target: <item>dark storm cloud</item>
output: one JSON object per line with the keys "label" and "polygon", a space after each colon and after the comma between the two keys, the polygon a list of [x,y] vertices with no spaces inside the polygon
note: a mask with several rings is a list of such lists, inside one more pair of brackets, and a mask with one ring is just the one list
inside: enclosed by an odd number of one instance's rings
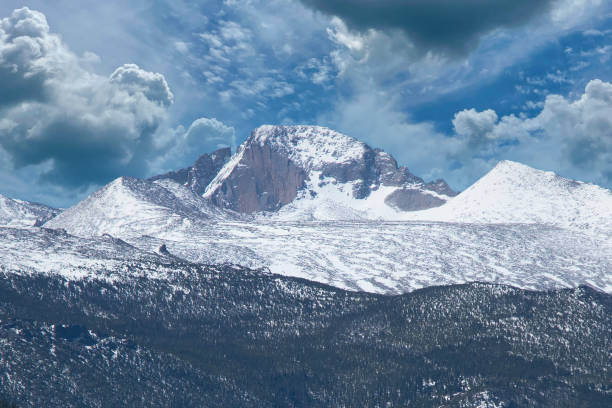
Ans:
{"label": "dark storm cloud", "polygon": [[453,55],[462,55],[477,45],[479,37],[498,27],[510,27],[523,24],[533,17],[547,10],[555,0],[375,0],[299,0],[306,5],[327,14],[340,17],[350,28],[363,31],[371,28],[383,30],[398,29],[406,33],[419,49],[426,51],[431,50]]}
{"label": "dark storm cloud", "polygon": [[52,48],[58,45],[48,37],[49,28],[43,14],[33,13],[27,9],[15,10],[10,17],[0,20],[0,88],[2,92],[0,96],[0,107],[26,101],[45,100],[44,83],[49,76],[47,70],[42,62]]}
{"label": "dark storm cloud", "polygon": [[0,20],[0,136],[0,146],[17,168],[44,163],[47,170],[42,175],[43,180],[55,184],[76,187],[85,187],[91,184],[100,184],[120,175],[143,173],[155,149],[154,135],[166,117],[167,109],[173,102],[173,96],[163,75],[146,71],[133,64],[122,65],[108,78],[88,71],[82,67],[79,57],[72,53],[59,37],[51,33],[45,17],[42,13],[24,8],[13,11],[12,16]]}

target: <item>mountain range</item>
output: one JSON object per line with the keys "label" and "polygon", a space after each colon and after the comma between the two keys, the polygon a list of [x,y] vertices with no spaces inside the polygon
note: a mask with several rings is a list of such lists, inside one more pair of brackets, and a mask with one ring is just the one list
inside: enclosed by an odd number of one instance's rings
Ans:
{"label": "mountain range", "polygon": [[573,181],[514,162],[503,161],[473,185],[457,196],[442,179],[428,184],[399,165],[390,155],[327,128],[299,126],[281,127],[264,126],[254,131],[232,157],[227,149],[204,155],[190,168],[143,180],[121,177],[44,224],[46,228],[59,229],[80,237],[94,237],[108,234],[149,252],[163,246],[173,255],[186,261],[211,264],[228,263],[257,268],[267,268],[274,273],[309,279],[351,290],[363,290],[378,293],[400,293],[436,284],[458,284],[476,281],[493,281],[530,289],[569,287],[585,284],[612,292],[612,241],[612,192],[595,185]]}
{"label": "mountain range", "polygon": [[515,162],[503,161],[462,193],[454,192],[443,179],[427,182],[398,164],[390,154],[327,128],[312,126],[261,126],[232,154],[228,147],[203,155],[190,167],[147,178],[119,177],[66,211],[0,196],[0,396],[24,406],[402,406],[495,407],[518,406],[608,406],[612,401],[610,340],[612,296],[612,192],[596,185],[574,181]]}

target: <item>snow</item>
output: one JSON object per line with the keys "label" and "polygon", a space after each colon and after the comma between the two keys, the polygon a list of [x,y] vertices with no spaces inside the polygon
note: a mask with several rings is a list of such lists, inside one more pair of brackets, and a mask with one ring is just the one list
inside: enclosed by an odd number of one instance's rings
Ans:
{"label": "snow", "polygon": [[[0,237],[0,250],[4,255],[0,266],[17,270],[65,273],[72,277],[85,276],[104,267],[113,268],[113,259],[160,257],[154,254],[163,243],[171,255],[191,262],[213,264],[229,263],[254,268],[266,268],[273,273],[304,278],[350,290],[392,294],[408,292],[422,287],[479,281],[501,283],[528,289],[540,290],[586,284],[603,291],[612,293],[612,193],[598,186],[569,180],[513,162],[503,162],[470,188],[440,208],[404,214],[385,205],[384,198],[396,187],[382,186],[364,200],[352,198],[352,183],[338,183],[332,179],[323,179],[320,171],[313,170],[311,180],[299,199],[274,214],[243,217],[214,208],[184,187],[170,181],[147,182],[126,178],[118,179],[46,224],[50,228],[64,228],[70,235],[58,232],[59,240],[70,244],[60,250],[56,248],[50,230],[32,228],[28,230],[6,230]],[[106,233],[128,242],[123,243],[99,237]],[[85,250],[89,246],[102,249],[92,253]]]}
{"label": "snow", "polygon": [[466,190],[440,207],[412,213],[404,213],[400,218],[404,220],[420,220],[474,223],[515,223],[544,224],[582,231],[607,234],[612,233],[612,192],[596,185],[575,181],[561,177],[552,172],[537,170],[519,163],[508,161],[502,161],[491,171]]}
{"label": "snow", "polygon": [[325,127],[315,126],[280,126],[264,125],[255,130],[252,136],[246,143],[257,143],[262,146],[267,143],[277,150],[287,153],[290,160],[307,171],[314,170],[320,170],[324,166],[330,164],[343,164],[361,160],[366,150],[365,144],[345,135]]}
{"label": "snow", "polygon": [[0,194],[0,226],[21,227],[26,227],[33,226],[37,221],[46,220],[52,217],[59,212],[58,210],[39,204],[6,197]]}
{"label": "snow", "polygon": [[[385,198],[402,187],[380,185],[366,197],[362,199],[358,199],[353,196],[353,189],[356,182],[338,183],[334,178],[322,177],[322,171],[312,171],[304,189],[299,194],[293,202],[283,207],[275,213],[265,213],[260,215],[262,220],[287,221],[346,221],[369,220],[384,220],[389,221],[402,220],[405,212],[399,211],[385,203]],[[442,198],[446,200],[450,198],[415,186],[422,193]]]}

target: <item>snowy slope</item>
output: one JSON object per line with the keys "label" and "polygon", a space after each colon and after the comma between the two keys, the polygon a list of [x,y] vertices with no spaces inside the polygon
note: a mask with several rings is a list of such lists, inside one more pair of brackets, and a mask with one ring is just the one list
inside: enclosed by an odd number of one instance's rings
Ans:
{"label": "snowy slope", "polygon": [[108,234],[118,237],[146,235],[179,227],[184,224],[189,224],[191,220],[208,222],[214,219],[231,218],[231,214],[213,206],[187,188],[171,180],[165,179],[152,182],[128,177],[121,177],[94,193],[86,199],[45,224],[46,228],[62,228],[75,235],[87,237]]}
{"label": "snowy slope", "polygon": [[599,186],[563,178],[552,172],[537,170],[519,163],[508,161],[501,161],[496,167],[470,187],[441,207],[402,215],[401,219],[413,219],[450,222],[481,223],[517,223],[544,224],[584,231],[592,231],[602,233],[612,233],[612,192]]}
{"label": "snowy slope", "polygon": [[[545,289],[586,284],[612,293],[612,241],[590,234],[537,224],[468,224],[421,222],[274,222],[269,220],[197,222],[187,219],[183,222],[165,223],[161,228],[156,221],[132,219],[133,225],[109,229],[113,235],[146,252],[155,252],[163,243],[171,255],[192,262],[210,264],[228,263],[257,268],[267,267],[273,273],[304,278],[347,289],[381,293],[402,293],[428,286],[478,281],[502,283],[529,289]],[[95,235],[97,228],[86,231],[87,224],[54,223],[71,233],[88,236]]]}
{"label": "snowy slope", "polygon": [[[107,236],[92,238],[79,238],[60,231],[43,228],[10,228],[0,227],[0,251],[2,255],[0,262],[0,273],[7,272],[25,274],[45,274],[60,275],[68,279],[99,278],[108,280],[121,279],[122,275],[128,276],[130,270],[124,266],[132,262],[143,267],[160,264],[169,264],[174,260],[162,254],[149,253],[138,249],[118,239]],[[149,277],[154,278],[155,274],[151,273]]]}
{"label": "snowy slope", "polygon": [[[355,198],[353,192],[358,182],[352,181],[341,184],[332,178],[324,177],[320,171],[313,171],[303,190],[298,195],[294,201],[275,212],[264,212],[255,216],[263,221],[286,221],[290,222],[305,221],[365,221],[369,220],[394,221],[409,218],[406,211],[401,211],[388,203],[388,197],[398,191],[406,189],[406,185],[402,187],[381,185],[371,191],[369,195],[363,198]],[[452,199],[453,197],[423,188],[422,184],[416,183],[409,187],[423,197],[431,197],[445,202]]]}
{"label": "snowy slope", "polygon": [[59,210],[40,204],[14,199],[11,199],[0,194],[0,226],[23,227],[33,226],[38,223],[39,225],[52,218],[59,213]]}
{"label": "snowy slope", "polygon": [[166,244],[170,253],[187,260],[211,264],[227,262],[254,267],[267,267],[273,273],[304,278],[351,290],[360,290],[379,293],[402,293],[429,286],[479,281],[502,283],[529,289],[544,289],[562,287],[574,287],[584,283],[612,294],[612,241],[574,231],[536,224],[490,225],[417,222],[219,222],[209,229],[196,226],[157,235],[157,239],[147,237],[129,242],[146,250],[154,250],[162,242]]}

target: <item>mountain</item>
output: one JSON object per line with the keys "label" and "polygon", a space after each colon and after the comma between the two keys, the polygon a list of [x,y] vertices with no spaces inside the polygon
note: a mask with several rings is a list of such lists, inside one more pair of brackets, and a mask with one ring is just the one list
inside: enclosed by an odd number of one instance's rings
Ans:
{"label": "mountain", "polygon": [[455,194],[442,179],[429,184],[412,174],[404,167],[399,167],[392,156],[347,136],[323,127],[311,126],[262,126],[254,131],[206,188],[203,196],[219,206],[244,213],[275,211],[290,203],[309,202],[311,206],[318,206],[321,200],[334,200],[337,195],[347,196],[349,205],[357,208],[368,207],[369,211],[366,217],[379,218],[380,213],[386,211],[410,211],[438,206],[442,204]]}
{"label": "mountain", "polygon": [[56,216],[61,211],[41,204],[8,198],[0,194],[0,226],[27,227],[41,225],[48,220]]}
{"label": "mountain", "polygon": [[612,192],[599,186],[561,177],[552,172],[537,170],[523,164],[510,161],[501,161],[492,170],[470,187],[441,207],[410,214],[403,218],[435,221],[473,223],[515,223],[544,224],[585,231],[612,233]]}
{"label": "mountain", "polygon": [[390,155],[328,129],[309,127],[263,127],[255,131],[228,162],[229,149],[202,156],[193,167],[147,180],[120,177],[41,226],[32,226],[35,210],[45,214],[45,208],[11,199],[1,201],[6,220],[18,227],[0,227],[0,401],[16,401],[20,407],[180,406],[241,407],[415,406],[424,407],[611,407],[610,350],[612,346],[612,236],[610,191],[510,162],[503,162],[457,197],[443,181],[426,183],[399,166]]}
{"label": "mountain", "polygon": [[169,179],[186,186],[198,195],[202,195],[209,184],[231,157],[231,148],[220,148],[211,154],[204,154],[197,159],[193,166],[153,177],[148,180],[153,181],[159,180]]}
{"label": "mountain", "polygon": [[46,223],[44,227],[65,229],[72,234],[86,237],[107,234],[123,238],[169,230],[192,222],[208,222],[215,219],[232,217],[228,212],[213,206],[188,188],[169,179],[150,181],[127,177],[120,177],[94,193],[83,201]]}
{"label": "mountain", "polygon": [[[371,192],[368,199],[354,199],[352,189],[342,192],[339,188],[352,188],[352,184],[330,183],[319,187],[324,193],[300,199],[305,190],[298,192],[295,200],[276,211],[247,217],[218,207],[185,186],[168,179],[161,179],[153,182],[127,178],[118,179],[90,197],[47,223],[45,227],[63,229],[70,234],[85,237],[95,237],[107,233],[145,252],[158,252],[162,245],[166,253],[185,261],[209,264],[234,264],[252,268],[265,268],[280,275],[304,278],[350,290],[387,294],[399,294],[434,285],[457,284],[479,281],[502,283],[526,289],[540,290],[588,285],[606,292],[612,292],[612,246],[610,220],[605,219],[611,207],[605,207],[609,192],[593,185],[571,181],[515,163],[503,162],[473,186],[441,207],[422,211],[398,212],[387,207],[383,213],[384,198],[381,192],[395,187],[383,186]],[[369,200],[380,199],[377,216],[386,215],[390,221],[373,220],[355,204]],[[583,217],[601,217],[596,230],[576,217],[570,225],[562,221],[572,211]],[[337,156],[339,162],[344,163],[349,159]],[[397,222],[408,215],[412,220]]]}
{"label": "mountain", "polygon": [[[162,407],[174,406],[241,407],[417,406],[422,407],[514,406],[529,407],[610,407],[609,373],[612,321],[612,297],[586,287],[537,293],[499,285],[478,283],[423,289],[400,297],[348,292],[324,285],[235,267],[194,265],[152,256],[131,260],[116,259],[107,249],[98,254],[97,247],[121,248],[103,237],[90,240],[78,250],[99,262],[87,265],[88,278],[65,278],[62,271],[26,274],[18,267],[3,268],[0,274],[0,371],[9,374],[0,377],[0,395],[25,407],[94,407],[105,406]],[[54,243],[55,254],[72,253],[72,238],[62,234]]]}

